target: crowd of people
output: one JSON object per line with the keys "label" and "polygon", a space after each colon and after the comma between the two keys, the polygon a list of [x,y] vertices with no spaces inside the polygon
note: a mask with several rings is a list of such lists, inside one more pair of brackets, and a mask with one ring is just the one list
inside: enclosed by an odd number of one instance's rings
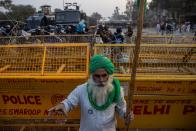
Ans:
{"label": "crowd of people", "polygon": [[37,27],[33,29],[29,29],[23,25],[24,26],[18,25],[12,25],[8,24],[6,25],[2,25],[0,28],[0,36],[20,36],[24,35],[21,33],[25,32],[30,34],[28,35],[49,35],[53,34],[57,35],[68,34],[83,34],[88,33],[88,29],[86,25],[84,20],[81,20],[78,24],[74,25],[53,25],[41,26],[37,26]]}
{"label": "crowd of people", "polygon": [[81,20],[78,24],[74,25],[51,25],[44,27],[39,27],[31,31],[30,30],[31,34],[36,35],[47,35],[54,34],[58,35],[69,34],[84,34],[88,33],[88,29],[84,21],[85,20]]}
{"label": "crowd of people", "polygon": [[97,30],[96,35],[100,35],[101,39],[100,42],[97,43],[126,43],[124,42],[129,43],[132,41],[130,40],[133,34],[133,31],[131,26],[129,24],[127,27],[127,32],[123,32],[122,27],[117,27],[115,31],[113,32],[110,30],[108,26],[104,25],[99,25]]}
{"label": "crowd of people", "polygon": [[156,33],[159,34],[163,35],[166,34],[174,34],[172,33],[176,32],[182,33],[187,32],[187,33],[191,32],[191,24],[190,22],[186,22],[180,25],[181,24],[177,24],[174,22],[167,22],[161,21],[163,22],[158,22],[156,25]]}

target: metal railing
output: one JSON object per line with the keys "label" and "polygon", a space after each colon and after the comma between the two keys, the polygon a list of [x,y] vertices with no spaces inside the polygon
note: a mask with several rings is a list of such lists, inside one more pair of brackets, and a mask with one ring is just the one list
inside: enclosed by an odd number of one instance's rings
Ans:
{"label": "metal railing", "polygon": [[88,67],[89,51],[88,44],[82,43],[84,44],[55,44],[41,45],[43,44],[35,45],[14,45],[0,46],[0,75],[53,75],[63,75],[67,74],[72,75],[79,75],[88,74]]}
{"label": "metal railing", "polygon": [[73,35],[69,34],[71,35],[45,35],[29,36],[14,36],[4,37],[0,37],[0,45],[15,44],[35,44],[52,43],[89,43],[93,42],[94,35],[88,35],[90,34],[86,35],[85,34],[83,35]]}
{"label": "metal railing", "polygon": [[[189,75],[192,74],[196,75],[196,45],[179,45],[170,44],[172,45],[160,44],[150,44],[152,45],[147,44],[143,44],[140,49],[139,60],[137,71],[137,73],[142,74],[155,74],[159,75],[164,74],[185,74]],[[104,55],[108,57],[112,60],[115,65],[116,68],[115,73],[118,74],[130,74],[131,72],[132,63],[134,55],[134,45],[123,44],[96,44],[95,47],[95,54],[100,54]]]}
{"label": "metal railing", "polygon": [[[85,34],[81,35],[77,34],[69,34],[71,35],[65,34],[67,35],[46,35],[28,36],[12,36],[0,37],[0,45],[17,44],[34,44],[53,43],[92,43],[96,42],[95,38],[101,38],[92,34]],[[196,42],[196,38],[193,36],[172,36],[174,35],[160,36],[156,35],[154,36],[151,35],[147,36],[143,36],[141,40],[142,43],[145,44],[195,44]],[[135,36],[130,37],[132,38],[126,37],[125,38],[125,43],[129,43],[129,42],[133,44],[136,38],[135,37]],[[98,40],[96,41],[101,41],[99,40]]]}

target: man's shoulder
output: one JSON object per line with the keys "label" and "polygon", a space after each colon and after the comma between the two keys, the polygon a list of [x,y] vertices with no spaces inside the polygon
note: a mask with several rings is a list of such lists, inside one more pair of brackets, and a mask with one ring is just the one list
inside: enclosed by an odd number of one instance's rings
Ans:
{"label": "man's shoulder", "polygon": [[83,94],[85,92],[86,88],[85,88],[87,85],[87,83],[83,83],[83,84],[76,86],[76,88],[71,92],[75,94],[75,93],[78,94]]}
{"label": "man's shoulder", "polygon": [[83,90],[87,85],[87,83],[84,83],[79,85],[76,87],[78,90]]}

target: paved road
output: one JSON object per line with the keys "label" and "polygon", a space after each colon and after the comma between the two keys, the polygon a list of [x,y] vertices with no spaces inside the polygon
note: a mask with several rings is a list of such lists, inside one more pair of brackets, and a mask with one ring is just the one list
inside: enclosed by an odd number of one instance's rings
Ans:
{"label": "paved road", "polygon": [[[154,28],[143,28],[143,34],[150,35],[161,35],[161,33],[157,34],[156,29]],[[194,33],[192,32],[185,32],[179,33],[179,31],[173,31],[175,32],[171,35],[180,36],[194,36]],[[133,30],[136,31],[136,30],[137,29]],[[165,35],[166,35],[166,34],[165,33]]]}

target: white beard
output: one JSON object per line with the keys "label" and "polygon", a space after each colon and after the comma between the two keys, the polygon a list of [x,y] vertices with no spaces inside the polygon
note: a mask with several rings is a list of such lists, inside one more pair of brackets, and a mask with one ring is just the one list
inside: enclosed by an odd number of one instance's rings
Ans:
{"label": "white beard", "polygon": [[104,105],[107,100],[109,94],[113,89],[114,87],[112,83],[113,79],[113,76],[109,76],[108,80],[106,83],[105,82],[103,87],[97,86],[97,83],[95,83],[91,75],[88,81],[89,86],[89,90],[92,94],[92,98],[96,103],[99,106]]}

